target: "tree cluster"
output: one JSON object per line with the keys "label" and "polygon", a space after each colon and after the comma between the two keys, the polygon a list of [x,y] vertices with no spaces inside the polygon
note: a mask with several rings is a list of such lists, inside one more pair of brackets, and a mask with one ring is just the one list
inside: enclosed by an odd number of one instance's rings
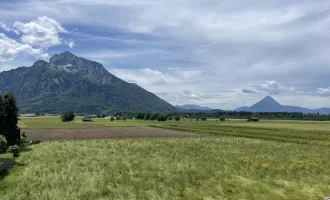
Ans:
{"label": "tree cluster", "polygon": [[75,116],[75,114],[71,111],[64,111],[61,115],[62,122],[69,122],[74,120]]}
{"label": "tree cluster", "polygon": [[9,146],[12,145],[20,144],[20,130],[17,125],[18,121],[18,110],[14,96],[12,93],[6,93],[4,96],[0,95],[0,135],[4,136]]}

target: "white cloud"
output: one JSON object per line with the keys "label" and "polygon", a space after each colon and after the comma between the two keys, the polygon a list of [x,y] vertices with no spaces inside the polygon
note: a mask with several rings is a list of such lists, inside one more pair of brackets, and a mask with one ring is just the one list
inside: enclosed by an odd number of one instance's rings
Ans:
{"label": "white cloud", "polygon": [[65,44],[67,44],[71,49],[75,47],[75,44],[73,40],[71,39],[67,40],[64,40]]}
{"label": "white cloud", "polygon": [[0,63],[4,63],[14,59],[17,55],[21,54],[25,54],[37,57],[46,57],[49,55],[48,54],[43,52],[43,50],[36,48],[34,48],[27,44],[21,44],[14,40],[8,37],[4,34],[0,33]]}
{"label": "white cloud", "polygon": [[21,33],[22,34],[21,39],[22,43],[47,49],[47,48],[61,44],[62,44],[62,38],[60,38],[59,33],[67,33],[67,30],[62,27],[61,24],[53,19],[49,18],[45,16],[41,16],[43,17],[38,17],[38,19],[30,22],[25,23],[19,22],[18,21],[13,24],[13,29]]}
{"label": "white cloud", "polygon": [[258,90],[264,91],[272,95],[274,95],[279,94],[282,90],[280,84],[273,80],[269,81],[266,81],[257,87]]}
{"label": "white cloud", "polygon": [[28,55],[37,58],[46,58],[50,56],[46,52],[49,47],[58,45],[63,43],[62,40],[72,49],[75,45],[73,40],[65,40],[58,35],[61,33],[67,33],[68,31],[60,25],[60,23],[50,18],[43,16],[44,17],[39,17],[35,20],[25,23],[17,21],[11,26],[7,26],[4,22],[0,22],[0,27],[4,30],[8,32],[13,32],[17,34],[20,38],[20,42],[0,32],[0,63],[6,63],[10,66],[7,62],[12,60],[20,56],[24,56]]}
{"label": "white cloud", "polygon": [[181,70],[179,71],[173,70],[169,72],[164,72],[157,70],[156,70],[149,68],[143,68],[141,69],[110,69],[110,72],[122,79],[145,87],[157,85],[176,85],[193,81],[195,78],[199,76],[201,72],[199,71],[192,71],[194,70],[188,71]]}
{"label": "white cloud", "polygon": [[316,89],[316,93],[320,95],[321,96],[330,96],[330,87],[328,88],[318,88]]}
{"label": "white cloud", "polygon": [[9,32],[13,32],[18,35],[19,35],[19,32],[16,30],[9,27],[2,21],[2,23],[0,20],[0,27],[6,31]]}

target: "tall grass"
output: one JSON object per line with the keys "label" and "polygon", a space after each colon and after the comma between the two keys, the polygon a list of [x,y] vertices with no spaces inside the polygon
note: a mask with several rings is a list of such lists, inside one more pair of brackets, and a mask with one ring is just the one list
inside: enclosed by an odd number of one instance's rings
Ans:
{"label": "tall grass", "polygon": [[286,199],[290,200],[313,199],[317,200],[330,195],[330,170],[328,166],[330,155],[329,148],[325,146],[300,144],[231,137],[205,137],[207,138],[167,139],[106,140],[70,141],[43,143],[33,146],[31,151],[23,152],[16,165],[9,174],[3,176],[0,180],[0,199],[8,200],[45,199],[53,200],[72,199],[162,199],[258,199]]}

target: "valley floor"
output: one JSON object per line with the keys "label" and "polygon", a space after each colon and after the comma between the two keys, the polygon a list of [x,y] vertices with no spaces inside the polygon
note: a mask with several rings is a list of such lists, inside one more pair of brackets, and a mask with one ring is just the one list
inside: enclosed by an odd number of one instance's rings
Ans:
{"label": "valley floor", "polygon": [[[207,199],[251,199],[298,200],[305,199],[318,200],[330,195],[330,170],[329,166],[330,150],[330,127],[330,122],[276,121],[263,121],[259,123],[250,123],[240,120],[233,120],[225,123],[210,119],[206,122],[187,121],[173,122],[152,122],[133,120],[111,122],[107,119],[97,119],[92,123],[82,124],[78,118],[75,122],[62,124],[57,118],[36,118],[34,119],[20,119],[20,125],[29,137],[45,136],[46,140],[56,140],[68,135],[67,139],[74,139],[74,136],[89,140],[44,141],[39,144],[30,146],[16,160],[16,165],[8,172],[0,175],[0,199],[8,200],[31,199],[48,199],[52,200],[63,199],[94,199],[98,200],[115,199],[178,199],[182,200]],[[123,137],[137,137],[141,139],[100,139],[96,140],[91,138],[109,137],[109,135]],[[157,137],[176,136],[169,138],[159,138]],[[158,138],[143,138],[152,136]]]}

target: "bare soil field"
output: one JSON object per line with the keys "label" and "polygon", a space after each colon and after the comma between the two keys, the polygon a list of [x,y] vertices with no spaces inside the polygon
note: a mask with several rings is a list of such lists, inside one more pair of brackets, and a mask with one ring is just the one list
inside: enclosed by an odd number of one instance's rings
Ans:
{"label": "bare soil field", "polygon": [[69,128],[57,129],[22,129],[26,134],[28,140],[52,141],[53,140],[76,140],[95,139],[118,138],[146,138],[169,137],[199,137],[202,135],[197,134],[177,131],[173,130],[169,130],[147,127],[106,127],[102,128],[92,128],[78,129],[74,128],[68,129]]}

